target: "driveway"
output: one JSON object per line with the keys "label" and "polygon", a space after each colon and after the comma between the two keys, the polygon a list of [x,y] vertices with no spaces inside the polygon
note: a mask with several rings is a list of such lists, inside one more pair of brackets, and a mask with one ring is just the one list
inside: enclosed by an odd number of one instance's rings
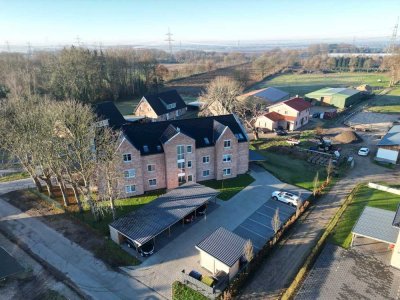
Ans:
{"label": "driveway", "polygon": [[15,180],[17,181],[4,182],[0,183],[0,195],[2,194],[9,193],[7,192],[18,190],[30,188],[34,188],[36,186],[35,185],[32,180],[33,179],[28,178],[27,179]]}
{"label": "driveway", "polygon": [[369,157],[363,157],[355,156],[355,168],[350,171],[348,175],[337,182],[328,194],[320,199],[311,209],[306,217],[300,220],[290,233],[291,235],[285,240],[280,242],[278,246],[279,250],[273,251],[266,261],[265,260],[256,273],[246,285],[241,294],[240,299],[276,299],[288,287],[319,237],[332,217],[337,211],[344,200],[358,183],[365,182],[394,181],[399,180],[399,172],[390,170],[379,166],[373,163]]}
{"label": "driveway", "polygon": [[199,261],[199,255],[194,246],[219,227],[222,226],[229,230],[233,231],[269,200],[272,192],[279,189],[288,190],[297,193],[301,191],[304,195],[305,191],[299,188],[283,183],[260,167],[255,166],[251,168],[251,174],[255,180],[252,184],[248,186],[228,201],[218,201],[219,207],[203,219],[196,223],[157,252],[140,265],[133,268],[125,268],[123,269],[131,275],[152,288],[167,298],[171,298],[171,284],[175,281],[178,276],[180,271],[184,269],[189,271],[193,269],[206,273],[208,272],[200,268]]}
{"label": "driveway", "polygon": [[[96,258],[89,252],[67,239],[59,233],[47,226],[38,219],[32,217],[16,208],[5,201],[0,197],[0,228],[1,230],[12,234],[26,245],[30,250],[71,279],[85,294],[94,299],[162,299],[162,297],[137,280],[127,275],[111,270]],[[25,188],[31,185],[27,180],[21,181],[16,182],[6,183],[0,184],[0,193],[4,193],[12,190],[16,188]]]}

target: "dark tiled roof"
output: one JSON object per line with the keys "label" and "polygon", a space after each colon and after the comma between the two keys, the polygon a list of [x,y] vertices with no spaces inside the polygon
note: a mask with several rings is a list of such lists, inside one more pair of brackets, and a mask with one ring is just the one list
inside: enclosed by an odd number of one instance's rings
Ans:
{"label": "dark tiled roof", "polygon": [[214,119],[213,126],[214,131],[213,135],[213,139],[214,141],[218,140],[218,139],[223,133],[227,126],[222,124],[215,120]]}
{"label": "dark tiled roof", "polygon": [[209,236],[199,243],[196,247],[201,250],[204,251],[221,262],[230,267],[234,265],[243,254],[246,240],[234,233],[222,227],[220,227]]}
{"label": "dark tiled roof", "polygon": [[208,187],[195,183],[187,183],[161,196],[142,208],[132,212],[114,221],[109,225],[121,233],[137,243],[139,247],[177,222],[214,197],[218,195],[218,191]]}
{"label": "dark tiled roof", "polygon": [[[208,147],[215,145],[215,134],[214,121],[216,121],[224,126],[228,126],[238,139],[239,142],[243,142],[247,141],[247,136],[242,126],[239,124],[234,115],[224,115],[220,116],[215,116],[189,119],[173,120],[158,122],[142,123],[144,124],[133,123],[122,126],[123,132],[128,140],[136,149],[140,150],[142,155],[154,154],[163,152],[162,145],[166,140],[174,135],[174,130],[178,130],[184,134],[192,138],[196,141],[196,148]],[[143,150],[143,146],[147,145],[149,151],[145,152]],[[206,139],[210,142],[207,144]]]}
{"label": "dark tiled roof", "polygon": [[[186,107],[186,105],[184,101],[181,97],[176,90],[169,90],[171,91],[161,92],[163,93],[145,95],[144,97],[155,112],[158,116],[165,114],[169,112],[184,108]],[[177,106],[175,108],[167,109],[166,105],[164,104],[173,104],[174,102]]]}
{"label": "dark tiled roof", "polygon": [[302,98],[296,97],[298,98],[293,98],[289,100],[284,101],[283,103],[284,103],[290,107],[300,112],[311,107],[311,104],[307,101],[306,101]]}
{"label": "dark tiled roof", "polygon": [[18,263],[16,259],[11,256],[6,250],[1,247],[0,248],[0,280],[10,276],[21,272],[25,269]]}
{"label": "dark tiled roof", "polygon": [[96,105],[95,104],[94,110],[95,112],[101,120],[105,120],[107,119],[109,123],[109,126],[116,129],[116,128],[120,128],[123,124],[128,123],[118,109],[113,102],[109,101],[105,102],[103,102]]}
{"label": "dark tiled roof", "polygon": [[400,228],[400,203],[397,208],[397,210],[394,218],[392,224],[394,226]]}

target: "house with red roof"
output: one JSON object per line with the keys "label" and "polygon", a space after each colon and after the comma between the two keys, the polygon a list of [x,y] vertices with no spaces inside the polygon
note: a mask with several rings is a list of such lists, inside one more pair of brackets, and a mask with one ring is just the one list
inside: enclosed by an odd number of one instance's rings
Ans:
{"label": "house with red roof", "polygon": [[308,123],[310,117],[310,113],[311,103],[299,97],[295,97],[288,100],[283,101],[268,107],[268,111],[264,114],[258,117],[255,122],[257,128],[271,130],[281,127],[287,130],[291,131],[296,130]]}

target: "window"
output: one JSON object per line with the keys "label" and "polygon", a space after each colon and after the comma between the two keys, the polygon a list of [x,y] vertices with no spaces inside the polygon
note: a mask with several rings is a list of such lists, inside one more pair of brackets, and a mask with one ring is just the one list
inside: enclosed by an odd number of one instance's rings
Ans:
{"label": "window", "polygon": [[208,177],[210,174],[210,170],[204,170],[203,173],[203,177]]}
{"label": "window", "polygon": [[157,184],[157,183],[156,179],[150,179],[149,182],[149,186],[156,186]]}
{"label": "window", "polygon": [[157,145],[156,148],[159,153],[161,150],[161,145]]}
{"label": "window", "polygon": [[177,148],[177,159],[178,161],[184,159],[184,146],[182,145],[178,145]]}
{"label": "window", "polygon": [[129,185],[125,186],[125,192],[128,193],[134,193],[136,190],[136,186],[134,185]]}
{"label": "window", "polygon": [[223,169],[223,176],[227,176],[231,175],[231,169],[229,168],[225,168],[227,169]]}
{"label": "window", "polygon": [[176,114],[175,112],[176,117],[179,117],[179,110],[176,110]]}
{"label": "window", "polygon": [[231,162],[231,155],[229,154],[225,154],[227,155],[223,155],[223,162]]}
{"label": "window", "polygon": [[179,169],[184,169],[185,167],[185,162],[178,162],[178,164],[177,164]]}
{"label": "window", "polygon": [[123,154],[123,161],[126,162],[131,162],[132,160],[132,155],[129,153],[125,154]]}
{"label": "window", "polygon": [[178,183],[181,184],[185,183],[186,181],[185,175],[178,175]]}
{"label": "window", "polygon": [[187,164],[187,166],[188,168],[192,168],[192,161],[188,161]]}
{"label": "window", "polygon": [[202,160],[203,158],[203,163],[206,164],[208,164],[210,161],[210,157],[208,156],[203,156]]}
{"label": "window", "polygon": [[172,109],[176,108],[176,103],[172,103],[167,105],[167,109]]}
{"label": "window", "polygon": [[209,139],[206,137],[204,137],[204,141],[206,145],[209,145],[210,143]]}
{"label": "window", "polygon": [[231,140],[224,140],[224,148],[231,148]]}
{"label": "window", "polygon": [[147,168],[148,172],[152,172],[155,171],[155,165],[154,164],[151,164],[147,165]]}
{"label": "window", "polygon": [[134,169],[128,169],[130,170],[125,170],[124,173],[124,177],[127,178],[134,178],[136,175],[136,170]]}
{"label": "window", "polygon": [[143,151],[146,153],[150,152],[149,151],[149,149],[148,145],[144,145],[143,147]]}
{"label": "window", "polygon": [[188,175],[187,180],[188,182],[192,182],[193,180],[193,175]]}
{"label": "window", "polygon": [[192,153],[192,146],[190,145],[188,145],[186,151],[188,153]]}

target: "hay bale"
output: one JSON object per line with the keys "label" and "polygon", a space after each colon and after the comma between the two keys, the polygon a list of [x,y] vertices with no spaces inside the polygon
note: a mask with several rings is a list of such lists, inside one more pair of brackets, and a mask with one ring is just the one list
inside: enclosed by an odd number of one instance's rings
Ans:
{"label": "hay bale", "polygon": [[337,135],[333,138],[336,142],[343,144],[347,144],[354,143],[361,141],[361,138],[353,131],[345,131]]}

